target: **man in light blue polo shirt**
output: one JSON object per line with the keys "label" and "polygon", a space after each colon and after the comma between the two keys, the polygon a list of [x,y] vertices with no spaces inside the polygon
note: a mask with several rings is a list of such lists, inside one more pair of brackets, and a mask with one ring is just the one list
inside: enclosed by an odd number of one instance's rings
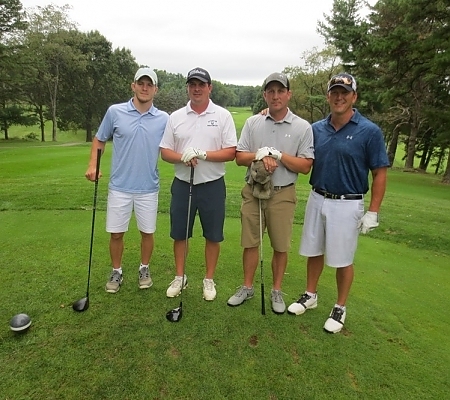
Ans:
{"label": "man in light blue polo shirt", "polygon": [[97,149],[104,151],[106,142],[111,139],[113,148],[107,207],[106,231],[110,233],[110,255],[113,269],[105,288],[108,293],[115,293],[119,290],[123,280],[122,273],[122,257],[124,246],[124,235],[128,228],[133,209],[141,236],[141,261],[138,282],[141,289],[149,288],[153,283],[150,275],[149,264],[153,250],[158,203],[159,179],[157,164],[159,156],[159,146],[169,115],[153,106],[153,100],[158,88],[157,74],[151,69],[146,67],[138,70],[131,85],[134,96],[128,102],[112,105],[106,113],[96,135],[93,140],[89,165],[85,175],[91,181],[95,181]]}

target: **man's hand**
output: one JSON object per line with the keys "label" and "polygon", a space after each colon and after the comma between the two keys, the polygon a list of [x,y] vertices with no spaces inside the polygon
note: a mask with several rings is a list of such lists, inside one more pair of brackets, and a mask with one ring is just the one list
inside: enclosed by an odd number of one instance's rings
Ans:
{"label": "man's hand", "polygon": [[259,149],[258,149],[255,155],[255,160],[261,160],[265,157],[269,156],[270,150],[270,148],[268,147],[263,147]]}
{"label": "man's hand", "polygon": [[273,147],[270,147],[269,150],[269,156],[279,161],[282,157],[282,153],[278,150]]}
{"label": "man's hand", "polygon": [[202,160],[206,160],[207,156],[206,151],[202,150],[198,148],[188,147],[190,148],[185,149],[183,153],[182,154],[181,161],[185,163],[186,163],[190,162],[193,158],[197,158]]}
{"label": "man's hand", "polygon": [[365,234],[379,226],[378,219],[378,213],[376,212],[367,211],[363,217],[361,219],[358,224],[358,228],[362,234]]}

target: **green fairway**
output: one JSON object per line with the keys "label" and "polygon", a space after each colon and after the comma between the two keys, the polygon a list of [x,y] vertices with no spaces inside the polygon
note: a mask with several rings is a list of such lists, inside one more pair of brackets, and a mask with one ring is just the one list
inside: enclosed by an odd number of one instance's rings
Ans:
{"label": "green fairway", "polygon": [[[200,224],[196,224],[186,267],[190,285],[183,296],[183,319],[175,325],[167,321],[164,313],[179,305],[180,298],[167,299],[165,292],[174,274],[168,212],[173,166],[160,161],[161,187],[158,227],[151,271],[154,284],[149,290],[138,290],[139,236],[133,220],[125,239],[123,287],[116,295],[105,293],[104,288],[110,269],[107,234],[104,227],[111,144],[107,144],[99,187],[91,282],[90,309],[76,314],[70,304],[85,295],[94,185],[84,178],[91,145],[81,142],[72,146],[53,144],[44,147],[26,143],[6,144],[0,142],[0,255],[2,276],[0,294],[0,399],[151,399],[166,400],[189,399],[265,399],[269,400],[314,399],[442,399],[448,396],[449,341],[447,332],[450,316],[445,312],[450,288],[450,187],[440,184],[440,177],[389,170],[388,187],[378,229],[361,238],[355,264],[355,280],[349,300],[346,326],[340,334],[328,335],[321,329],[335,300],[334,272],[327,268],[319,286],[319,307],[301,316],[275,315],[270,311],[271,249],[266,237],[264,244],[264,266],[267,315],[261,316],[260,277],[258,270],[255,281],[255,297],[236,309],[228,307],[226,301],[242,280],[239,209],[244,170],[233,163],[227,163],[227,214],[224,243],[215,278],[218,296],[214,302],[202,300],[202,283],[205,267]],[[297,186],[298,201],[291,252],[283,289],[288,304],[296,300],[305,283],[305,259],[297,254],[305,204],[309,189],[307,177],[301,177]],[[33,324],[25,334],[17,334],[9,330],[9,319],[20,311],[29,314]]]}

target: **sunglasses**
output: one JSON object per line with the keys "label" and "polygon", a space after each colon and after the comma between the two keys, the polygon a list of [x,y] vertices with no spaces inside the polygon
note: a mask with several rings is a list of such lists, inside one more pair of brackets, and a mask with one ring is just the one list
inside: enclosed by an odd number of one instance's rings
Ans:
{"label": "sunglasses", "polygon": [[337,84],[343,84],[351,86],[354,84],[354,80],[352,78],[345,76],[338,76],[331,79],[328,86],[331,86]]}

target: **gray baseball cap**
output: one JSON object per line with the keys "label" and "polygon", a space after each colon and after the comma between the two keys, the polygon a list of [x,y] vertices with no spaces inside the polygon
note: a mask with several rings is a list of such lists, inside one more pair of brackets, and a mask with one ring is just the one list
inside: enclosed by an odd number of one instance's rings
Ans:
{"label": "gray baseball cap", "polygon": [[276,72],[271,74],[265,79],[263,87],[265,91],[267,85],[271,82],[276,81],[280,83],[289,90],[290,85],[288,79],[286,75],[282,73],[280,73]]}

